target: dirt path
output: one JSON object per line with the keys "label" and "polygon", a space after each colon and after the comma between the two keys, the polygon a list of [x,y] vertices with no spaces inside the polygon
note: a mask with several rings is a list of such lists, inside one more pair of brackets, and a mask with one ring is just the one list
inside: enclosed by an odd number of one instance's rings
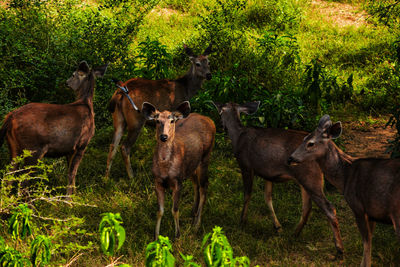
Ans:
{"label": "dirt path", "polygon": [[353,26],[357,27],[361,25],[366,24],[367,13],[361,10],[358,6],[345,3],[333,2],[324,1],[320,0],[313,0],[312,3],[313,9],[320,14],[322,21],[330,23],[335,24],[340,27]]}
{"label": "dirt path", "polygon": [[388,139],[393,139],[396,133],[395,129],[390,127],[384,128],[385,124],[385,120],[380,119],[380,121],[376,121],[372,123],[360,122],[343,122],[343,133],[341,137],[346,153],[354,157],[381,157],[388,158],[391,156],[385,152],[388,146]]}

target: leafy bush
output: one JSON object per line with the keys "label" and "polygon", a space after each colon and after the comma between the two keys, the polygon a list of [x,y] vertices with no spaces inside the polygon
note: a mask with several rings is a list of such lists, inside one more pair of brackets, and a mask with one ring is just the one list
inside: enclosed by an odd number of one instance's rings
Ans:
{"label": "leafy bush", "polygon": [[202,247],[204,247],[204,258],[206,266],[210,267],[241,266],[246,267],[250,266],[250,260],[246,257],[233,257],[233,251],[221,227],[215,226],[212,233],[208,233],[203,239],[202,243]]}
{"label": "leafy bush", "polygon": [[145,255],[146,255],[145,266],[148,267],[171,267],[175,266],[175,258],[172,254],[172,245],[170,242],[168,237],[164,237],[160,235],[156,241],[152,242],[147,245]]}
{"label": "leafy bush", "polygon": [[125,230],[121,224],[123,223],[121,215],[119,213],[115,214],[110,212],[108,213],[102,214],[103,217],[101,221],[99,226],[100,238],[101,248],[104,254],[112,257],[116,251],[120,249],[125,241],[126,234]]}

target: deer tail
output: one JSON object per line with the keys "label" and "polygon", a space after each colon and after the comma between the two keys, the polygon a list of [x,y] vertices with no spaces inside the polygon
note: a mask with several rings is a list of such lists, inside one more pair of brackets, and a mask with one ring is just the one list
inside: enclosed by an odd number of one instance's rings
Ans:
{"label": "deer tail", "polygon": [[4,121],[2,126],[0,130],[0,145],[1,147],[4,141],[5,136],[10,125],[10,120],[11,122],[10,116],[7,116]]}
{"label": "deer tail", "polygon": [[[115,111],[116,106],[117,106],[119,101],[123,98],[123,94],[120,94],[120,91],[117,89],[114,93],[110,100],[108,105],[108,109],[110,113],[114,113]],[[115,84],[122,85],[122,83],[121,81],[114,78],[112,78],[112,80]]]}

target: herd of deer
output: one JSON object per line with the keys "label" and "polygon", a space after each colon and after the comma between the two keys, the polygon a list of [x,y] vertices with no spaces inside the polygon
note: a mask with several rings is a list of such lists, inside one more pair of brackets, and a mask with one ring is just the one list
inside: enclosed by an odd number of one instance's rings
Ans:
{"label": "herd of deer", "polygon": [[[368,158],[355,159],[341,151],[331,139],[339,138],[342,130],[341,122],[332,123],[328,115],[323,116],[314,132],[310,133],[293,130],[245,127],[240,123],[240,113],[251,114],[257,111],[260,102],[252,102],[241,105],[232,103],[214,103],[221,117],[222,124],[231,140],[234,154],[241,169],[244,188],[244,204],[240,221],[245,223],[255,174],[265,179],[265,201],[271,212],[275,229],[280,229],[281,225],[276,217],[272,203],[272,186],[274,182],[294,181],[300,186],[302,199],[302,215],[294,234],[298,235],[308,220],[313,201],[325,213],[332,228],[336,249],[340,257],[344,252],[335,208],[327,199],[323,190],[324,177],[342,193],[355,216],[357,225],[361,234],[364,248],[361,266],[371,266],[371,241],[375,222],[392,224],[400,240],[400,160]],[[171,188],[173,201],[172,213],[175,221],[175,237],[180,236],[179,219],[179,201],[183,178],[191,177],[194,186],[193,223],[197,229],[200,225],[202,209],[205,203],[208,184],[208,166],[215,138],[216,129],[212,119],[190,111],[189,101],[201,87],[204,81],[211,79],[208,56],[211,52],[211,45],[198,57],[185,45],[185,51],[191,62],[191,67],[185,75],[175,80],[148,80],[140,78],[131,79],[124,83],[119,82],[118,86],[127,89],[127,94],[117,89],[111,99],[109,109],[113,116],[114,133],[108,156],[106,174],[108,178],[113,159],[126,128],[128,133],[120,149],[130,178],[134,176],[130,162],[130,151],[147,119],[156,121],[156,135],[157,143],[153,158],[153,172],[158,205],[155,239],[159,236],[160,225],[164,210],[165,189]],[[68,195],[75,193],[75,178],[77,170],[86,148],[95,131],[93,104],[95,79],[105,74],[107,65],[91,69],[84,60],[66,82],[77,94],[77,101],[65,105],[34,103],[28,104],[11,112],[5,117],[0,133],[0,146],[6,137],[11,158],[18,156],[25,150],[32,150],[32,157],[26,160],[26,164],[33,164],[43,157],[59,157],[66,156],[68,164]],[[134,109],[133,102],[142,109]]]}

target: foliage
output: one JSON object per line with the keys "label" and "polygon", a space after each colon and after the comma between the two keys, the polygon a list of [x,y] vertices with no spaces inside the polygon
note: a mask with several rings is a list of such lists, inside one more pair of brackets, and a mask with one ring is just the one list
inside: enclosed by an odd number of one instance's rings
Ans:
{"label": "foliage", "polygon": [[204,258],[205,262],[208,267],[231,266],[250,266],[250,260],[246,257],[234,258],[232,248],[229,243],[227,238],[224,234],[221,227],[215,226],[212,233],[208,233],[203,239],[202,243],[202,247],[204,247]]}
{"label": "foliage", "polygon": [[51,241],[49,237],[42,235],[37,235],[31,244],[31,256],[30,260],[33,266],[45,266],[49,264],[50,263],[51,255]]}
{"label": "foliage", "polygon": [[184,261],[184,262],[183,266],[186,267],[200,267],[202,266],[192,261],[194,257],[191,255],[185,255],[180,252],[180,254],[182,258]]}
{"label": "foliage", "polygon": [[395,138],[393,140],[389,140],[389,145],[386,151],[386,152],[391,154],[391,158],[400,158],[400,108],[398,107],[397,106],[393,113],[386,125],[391,127],[395,126],[397,131]]}
{"label": "foliage", "polygon": [[5,245],[6,246],[0,247],[0,262],[1,266],[6,266],[23,267],[29,264],[30,263],[28,259],[26,258],[18,251]]}
{"label": "foliage", "polygon": [[[60,255],[67,257],[74,254],[78,251],[87,251],[93,248],[92,242],[86,240],[81,243],[81,239],[90,237],[92,235],[86,230],[80,229],[84,220],[72,215],[60,214],[58,209],[63,209],[63,204],[70,206],[80,205],[87,206],[83,202],[75,197],[72,200],[60,194],[60,190],[65,191],[65,187],[53,187],[49,186],[50,181],[48,177],[52,172],[52,166],[40,161],[35,165],[29,166],[31,152],[25,151],[22,155],[12,160],[12,164],[8,165],[1,173],[3,174],[1,183],[0,194],[0,214],[10,217],[8,221],[8,232],[11,234],[12,240],[6,240],[6,246],[12,247],[9,245],[14,242],[14,249],[17,245],[23,256],[30,250],[32,265],[47,265],[50,259],[52,253],[56,258],[55,262],[62,262],[66,260],[60,261]],[[7,260],[20,258],[15,250],[7,250],[7,253],[3,255]],[[56,210],[51,209],[52,206],[58,206]],[[0,226],[4,225],[0,219]],[[36,239],[32,234],[37,234]]]}
{"label": "foliage", "polygon": [[166,46],[161,44],[158,40],[151,40],[148,36],[145,41],[139,43],[138,48],[138,56],[136,56],[136,63],[137,65],[135,71],[136,75],[148,79],[159,79],[166,78],[170,76],[170,69],[172,62],[172,56],[167,51]]}
{"label": "foliage", "polygon": [[315,110],[317,114],[321,114],[323,104],[328,104],[339,103],[344,104],[351,99],[353,92],[353,77],[352,73],[347,79],[347,81],[340,84],[336,76],[329,72],[319,59],[315,58],[306,66],[304,74],[304,80],[303,82],[305,89],[304,93],[309,102]]}
{"label": "foliage", "polygon": [[[101,248],[104,254],[108,256],[114,256],[114,253],[120,249],[125,241],[126,235],[124,227],[120,225],[123,223],[121,215],[118,213],[115,214],[110,212],[102,214],[103,217],[101,221],[99,226],[100,238]],[[118,242],[118,247],[117,245]]]}
{"label": "foliage", "polygon": [[166,237],[159,235],[158,240],[152,242],[147,245],[145,253],[145,267],[171,267],[175,266],[175,259],[172,253],[172,246],[170,242],[168,237]]}
{"label": "foliage", "polygon": [[15,240],[21,238],[19,237],[25,238],[26,236],[30,236],[32,233],[32,229],[31,225],[32,215],[33,211],[32,210],[28,208],[27,204],[21,204],[16,208],[15,208],[10,219],[9,220],[8,225],[9,223],[9,232]]}
{"label": "foliage", "polygon": [[367,7],[370,13],[378,19],[378,21],[396,28],[399,29],[398,27],[400,20],[400,1],[398,0],[386,0],[376,1],[371,0],[367,1]]}

